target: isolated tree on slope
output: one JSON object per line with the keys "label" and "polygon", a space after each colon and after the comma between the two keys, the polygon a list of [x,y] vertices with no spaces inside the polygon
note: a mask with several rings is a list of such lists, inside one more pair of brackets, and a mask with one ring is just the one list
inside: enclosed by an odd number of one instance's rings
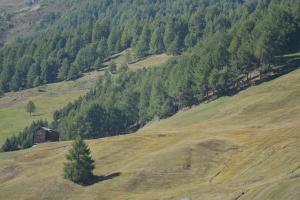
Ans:
{"label": "isolated tree on slope", "polygon": [[34,111],[35,113],[36,108],[35,104],[31,101],[29,101],[27,105],[26,110],[29,114],[30,112],[30,117]]}
{"label": "isolated tree on slope", "polygon": [[64,178],[65,178],[79,184],[88,184],[91,180],[93,178],[93,174],[92,172],[94,168],[94,160],[92,159],[90,150],[87,144],[85,144],[83,140],[79,137],[74,141],[74,142],[71,149],[66,157],[67,161],[64,165]]}

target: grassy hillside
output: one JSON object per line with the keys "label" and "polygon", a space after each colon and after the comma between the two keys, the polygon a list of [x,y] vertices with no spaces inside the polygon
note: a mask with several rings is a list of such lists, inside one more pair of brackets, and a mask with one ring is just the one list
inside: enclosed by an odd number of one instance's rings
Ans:
{"label": "grassy hillside", "polygon": [[300,175],[300,133],[300,69],[289,74],[267,83],[255,86],[232,97],[225,97],[204,105],[189,110],[183,111],[168,119],[153,123],[142,129],[137,134],[88,141],[96,164],[95,175],[99,176],[95,184],[84,187],[76,185],[62,178],[62,169],[65,155],[69,147],[70,142],[50,143],[36,146],[28,150],[9,153],[0,153],[0,199],[139,199],[179,199],[187,197],[194,199],[228,199],[251,200],[262,199],[295,200],[299,199]]}
{"label": "grassy hillside", "polygon": [[[33,120],[44,119],[51,120],[54,111],[65,106],[70,102],[77,99],[79,96],[83,95],[93,87],[96,82],[98,77],[104,74],[104,70],[100,71],[94,71],[87,74],[81,78],[75,81],[62,82],[48,85],[37,88],[30,89],[18,92],[10,92],[4,97],[0,99],[0,144],[2,144],[6,138],[21,131],[24,127],[29,125]],[[166,62],[172,56],[168,56],[165,54],[161,54],[148,57],[135,63],[129,65],[129,70],[136,70],[142,67],[149,67],[158,65]],[[37,112],[31,117],[26,112],[25,108],[29,100],[31,100],[36,104]],[[124,61],[126,52],[122,52],[118,58],[113,59],[119,67]]]}

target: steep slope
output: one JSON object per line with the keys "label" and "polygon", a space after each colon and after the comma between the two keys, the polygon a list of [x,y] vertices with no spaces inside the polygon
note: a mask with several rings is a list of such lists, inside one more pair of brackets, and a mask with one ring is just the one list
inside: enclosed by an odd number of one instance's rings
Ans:
{"label": "steep slope", "polygon": [[286,200],[299,199],[300,175],[300,126],[300,69],[272,81],[251,88],[235,96],[221,98],[213,102],[185,111],[180,112],[171,118],[150,124],[135,134],[88,141],[96,163],[95,174],[99,176],[93,185],[83,187],[70,183],[62,178],[62,169],[65,155],[69,147],[70,142],[51,143],[37,146],[28,150],[9,153],[0,153],[0,199],[171,199],[178,199],[186,197],[194,199],[227,199],[252,200],[259,199]]}

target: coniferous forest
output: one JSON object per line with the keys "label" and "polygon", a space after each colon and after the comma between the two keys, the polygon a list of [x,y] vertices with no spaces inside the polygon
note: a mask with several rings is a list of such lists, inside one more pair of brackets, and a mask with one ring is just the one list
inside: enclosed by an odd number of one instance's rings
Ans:
{"label": "coniferous forest", "polygon": [[[144,125],[154,118],[165,118],[172,115],[182,108],[198,104],[213,95],[229,95],[243,85],[245,80],[249,80],[254,72],[261,74],[271,71],[275,66],[280,56],[300,49],[300,2],[295,0],[121,0],[91,0],[76,3],[63,15],[58,18],[45,30],[37,32],[30,37],[20,38],[0,50],[0,90],[4,92],[15,91],[57,81],[77,79],[84,72],[103,67],[102,63],[107,57],[131,47],[137,58],[165,52],[176,56],[165,65],[154,68],[144,69],[133,72],[123,68],[114,73],[106,73],[89,93],[54,113],[51,127],[59,131],[63,140],[73,139],[80,135],[84,138],[95,138],[111,136],[129,132]],[[6,151],[29,147],[31,131],[34,127],[48,122],[38,122],[25,129],[19,136],[8,139],[5,145],[13,143],[12,148],[2,148]]]}

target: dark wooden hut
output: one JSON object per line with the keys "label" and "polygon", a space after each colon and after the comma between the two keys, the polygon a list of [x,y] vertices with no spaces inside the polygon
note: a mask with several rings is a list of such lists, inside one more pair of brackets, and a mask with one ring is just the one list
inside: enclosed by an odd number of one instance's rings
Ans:
{"label": "dark wooden hut", "polygon": [[44,127],[42,127],[38,129],[34,135],[33,139],[33,143],[36,144],[38,144],[48,142],[52,142],[59,141],[59,133],[51,129]]}

